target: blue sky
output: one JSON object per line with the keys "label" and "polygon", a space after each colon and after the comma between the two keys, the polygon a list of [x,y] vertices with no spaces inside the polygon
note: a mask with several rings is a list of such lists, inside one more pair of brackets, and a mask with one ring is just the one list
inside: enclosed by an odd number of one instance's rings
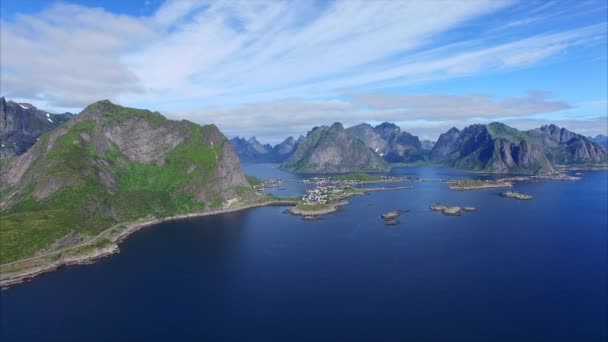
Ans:
{"label": "blue sky", "polygon": [[607,45],[607,1],[428,0],[424,1],[186,1],[1,1],[0,80],[2,96],[53,111],[79,111],[89,103],[106,98],[120,104],[157,110],[172,118],[217,124],[227,136],[256,136],[264,142],[277,142],[289,135],[305,134],[311,127],[340,121],[345,124],[394,122],[413,134],[432,139],[453,126],[460,128],[470,124],[500,121],[524,130],[552,122],[586,135],[607,134]]}

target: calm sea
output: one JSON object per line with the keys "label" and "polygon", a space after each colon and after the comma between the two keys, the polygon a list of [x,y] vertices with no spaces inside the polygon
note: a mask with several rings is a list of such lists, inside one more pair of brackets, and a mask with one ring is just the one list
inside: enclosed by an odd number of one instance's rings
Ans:
{"label": "calm sea", "polygon": [[[0,293],[1,341],[168,341],[189,340],[226,341],[605,341],[607,337],[607,311],[608,171],[586,171],[582,180],[574,182],[517,183],[515,189],[534,195],[532,202],[499,197],[500,190],[454,192],[438,179],[472,176],[462,172],[439,168],[395,168],[392,173],[429,179],[421,183],[412,183],[415,189],[373,193],[353,198],[344,210],[316,221],[306,221],[284,213],[285,207],[266,207],[222,215],[162,224],[137,232],[120,245],[122,252],[91,265],[66,267]],[[427,210],[434,202],[477,207],[479,211],[452,218]],[[299,178],[266,165],[249,165],[245,172],[264,178]],[[411,210],[399,218],[399,226],[385,226],[378,215],[397,208]],[[271,191],[278,195],[291,196],[303,193],[305,184],[286,183]]]}

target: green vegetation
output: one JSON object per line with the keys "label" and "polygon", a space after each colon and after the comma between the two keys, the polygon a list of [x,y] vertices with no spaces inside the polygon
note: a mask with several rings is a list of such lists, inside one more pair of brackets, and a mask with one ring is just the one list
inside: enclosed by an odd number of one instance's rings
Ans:
{"label": "green vegetation", "polygon": [[508,140],[513,142],[526,141],[530,141],[530,137],[523,132],[513,128],[501,123],[494,122],[487,125],[488,133],[495,139],[503,139]]}
{"label": "green vegetation", "polygon": [[[93,120],[87,120],[75,124],[58,139],[46,156],[36,161],[38,174],[32,175],[35,180],[21,194],[20,202],[1,212],[0,239],[0,263],[6,263],[27,257],[47,247],[60,238],[74,231],[86,236],[91,236],[118,223],[148,217],[163,217],[199,211],[207,206],[213,208],[221,207],[222,202],[219,196],[211,197],[206,204],[193,197],[207,184],[211,181],[217,164],[217,159],[223,148],[222,144],[211,145],[204,143],[204,138],[212,133],[211,128],[189,124],[184,126],[185,140],[168,153],[162,166],[132,162],[123,155],[116,146],[100,155],[90,141],[99,133]],[[33,195],[40,184],[63,185],[60,189],[40,201]],[[103,183],[100,176],[102,172],[115,183],[113,187]],[[234,190],[238,194],[245,194],[253,189],[241,187]],[[112,120],[122,112],[109,112]],[[3,191],[0,197],[1,202],[9,191]],[[153,113],[146,112],[144,116],[154,118]],[[132,110],[139,113],[144,111]]]}
{"label": "green vegetation", "polygon": [[167,122],[168,120],[158,112],[153,112],[146,110],[125,107],[113,104],[109,101],[106,100],[100,101],[93,104],[89,107],[90,109],[103,112],[104,120],[105,123],[109,123],[118,124],[127,120],[135,118],[147,120],[153,128],[157,128],[162,124]]}
{"label": "green vegetation", "polygon": [[297,208],[303,211],[315,211],[328,209],[332,207],[332,205],[330,204],[323,204],[319,203],[317,204],[312,204],[308,205],[302,204],[297,205]]}
{"label": "green vegetation", "polygon": [[246,178],[249,184],[252,186],[260,185],[262,182],[262,180],[254,176],[249,175],[245,175]]}
{"label": "green vegetation", "polygon": [[0,170],[1,170],[11,162],[17,158],[13,156],[8,156],[10,157],[1,158],[0,161]]}
{"label": "green vegetation", "polygon": [[377,181],[381,180],[381,177],[376,176],[365,173],[352,173],[350,174],[340,175],[332,177],[333,180],[340,181],[359,181],[363,182],[368,181]]}

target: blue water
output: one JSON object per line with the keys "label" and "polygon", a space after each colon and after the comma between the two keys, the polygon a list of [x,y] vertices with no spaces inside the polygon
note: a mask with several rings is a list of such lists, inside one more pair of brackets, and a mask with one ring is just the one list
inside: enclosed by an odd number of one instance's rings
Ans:
{"label": "blue water", "polygon": [[[298,341],[605,341],[608,336],[606,325],[607,311],[608,171],[586,172],[582,180],[575,182],[518,183],[514,188],[536,196],[531,202],[499,197],[500,190],[453,192],[436,179],[468,176],[462,172],[438,168],[395,168],[392,173],[423,177],[430,181],[412,184],[415,189],[373,193],[353,198],[343,210],[316,221],[308,221],[283,213],[285,207],[266,207],[222,215],[161,224],[135,233],[121,245],[121,253],[89,265],[67,267],[1,292],[1,341],[173,341],[177,340]],[[457,217],[444,216],[426,209],[433,202],[475,206],[480,210]],[[248,166],[245,172],[267,178],[297,177],[265,165]],[[409,209],[398,226],[385,226],[378,215],[392,209]],[[285,183],[282,192],[295,193],[302,190],[299,183]]]}

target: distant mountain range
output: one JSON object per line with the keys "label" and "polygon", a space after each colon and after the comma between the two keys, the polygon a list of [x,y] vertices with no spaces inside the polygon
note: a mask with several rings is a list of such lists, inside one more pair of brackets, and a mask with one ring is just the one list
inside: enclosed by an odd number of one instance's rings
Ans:
{"label": "distant mountain range", "polygon": [[608,149],[608,136],[600,134],[594,137],[589,137],[587,138],[603,146],[607,149]]}
{"label": "distant mountain range", "polygon": [[54,129],[73,117],[72,113],[54,114],[39,109],[28,103],[19,103],[11,101],[6,101],[4,97],[0,97],[0,158],[15,156],[21,155],[36,143],[37,139],[43,134]]}
{"label": "distant mountain range", "polygon": [[268,144],[262,144],[254,137],[252,137],[248,140],[238,137],[230,139],[230,142],[235,149],[242,163],[280,163],[288,159],[293,154],[299,144],[305,139],[302,135],[297,141],[293,137],[289,137],[279,144],[275,145],[274,147]]}
{"label": "distant mountain range", "polygon": [[[254,138],[247,140],[236,138],[231,140],[241,159],[246,162],[283,162],[282,168],[293,172],[322,173],[360,171],[383,171],[387,169],[387,163],[429,163],[476,171],[506,173],[549,173],[556,172],[555,165],[589,164],[604,163],[608,161],[606,149],[600,143],[605,142],[605,136],[599,136],[594,139],[585,137],[554,125],[548,125],[528,131],[521,131],[501,123],[481,124],[472,125],[460,130],[453,128],[440,135],[437,142],[425,141],[421,142],[418,137],[403,131],[395,124],[386,122],[374,127],[364,123],[345,129],[338,122],[330,127],[315,127],[307,135],[305,139],[301,137],[297,142],[290,137],[277,146],[263,145]],[[284,153],[279,155],[277,151],[280,146],[284,146]]]}

